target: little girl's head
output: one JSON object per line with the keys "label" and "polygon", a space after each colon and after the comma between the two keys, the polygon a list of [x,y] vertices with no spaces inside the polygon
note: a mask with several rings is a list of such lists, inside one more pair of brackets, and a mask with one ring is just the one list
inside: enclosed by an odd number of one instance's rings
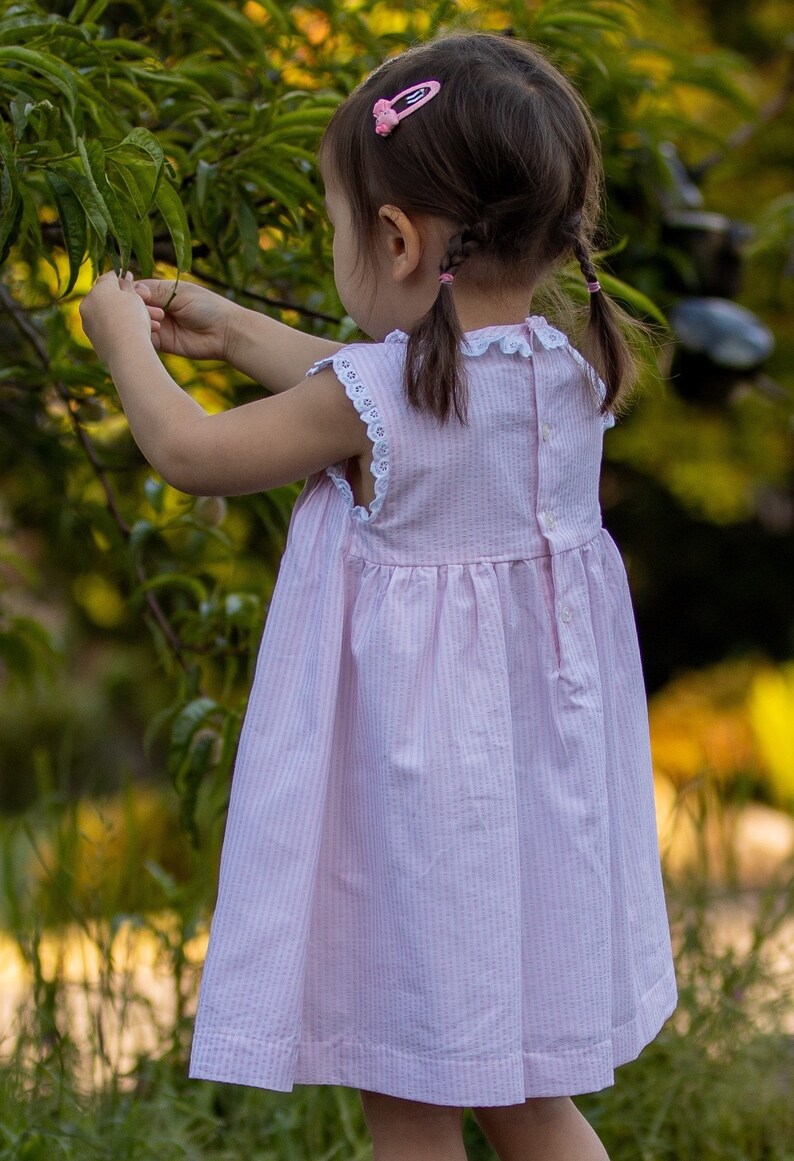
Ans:
{"label": "little girl's head", "polygon": [[390,59],[373,72],[333,114],[320,145],[320,160],[326,180],[343,197],[350,233],[358,240],[353,264],[364,274],[376,272],[381,207],[390,206],[446,229],[438,271],[438,289],[430,309],[411,326],[406,358],[405,385],[409,401],[445,420],[453,410],[463,420],[467,408],[459,348],[462,332],[454,304],[453,281],[499,298],[507,290],[525,289],[527,305],[534,286],[573,253],[592,292],[586,348],[607,386],[605,409],[621,398],[631,374],[631,358],[617,321],[619,312],[598,287],[590,253],[599,211],[602,174],[595,127],[588,109],[571,83],[530,44],[502,36],[476,33],[444,36]]}

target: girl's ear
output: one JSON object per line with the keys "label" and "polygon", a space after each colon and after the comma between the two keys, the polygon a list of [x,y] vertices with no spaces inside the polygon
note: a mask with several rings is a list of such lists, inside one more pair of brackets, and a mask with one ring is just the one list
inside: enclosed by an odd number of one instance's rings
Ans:
{"label": "girl's ear", "polygon": [[400,208],[390,205],[382,205],[378,212],[388,259],[391,263],[393,276],[396,282],[403,281],[418,269],[424,248],[423,239],[415,223]]}

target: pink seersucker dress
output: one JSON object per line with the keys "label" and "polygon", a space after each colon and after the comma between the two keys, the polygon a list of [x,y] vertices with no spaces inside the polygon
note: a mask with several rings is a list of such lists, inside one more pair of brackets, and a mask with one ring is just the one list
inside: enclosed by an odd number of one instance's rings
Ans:
{"label": "pink seersucker dress", "polygon": [[241,737],[191,1060],[191,1076],[287,1091],[296,1083],[347,1085],[441,1105],[514,1105],[529,1096],[575,1094],[611,1085],[615,1066],[635,1058],[675,1008],[676,989],[658,855],[646,707],[631,600],[621,557],[601,522],[598,489],[604,422],[582,373],[583,359],[545,319],[531,316],[525,323],[470,331],[463,342],[469,383],[469,426],[411,410],[401,388],[406,335],[396,330],[381,344],[352,344],[311,370],[331,364],[361,416],[372,442],[376,497],[369,510],[355,506],[343,463],[311,476],[296,504]]}

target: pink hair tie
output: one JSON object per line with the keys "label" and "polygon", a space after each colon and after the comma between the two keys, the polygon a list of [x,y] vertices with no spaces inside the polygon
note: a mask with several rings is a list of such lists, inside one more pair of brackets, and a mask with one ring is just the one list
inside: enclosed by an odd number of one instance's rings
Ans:
{"label": "pink hair tie", "polygon": [[439,275],[439,282],[447,284],[454,282],[454,274],[449,272],[444,272]]}
{"label": "pink hair tie", "polygon": [[594,294],[599,292],[601,290],[601,286],[599,281],[595,280],[596,281],[587,281],[587,288],[590,294]]}
{"label": "pink hair tie", "polygon": [[[375,132],[382,137],[388,136],[400,121],[437,95],[441,86],[440,82],[431,80],[408,88],[390,100],[382,98],[375,102],[372,112],[375,119]],[[398,112],[394,108],[396,103],[405,99],[405,107]]]}

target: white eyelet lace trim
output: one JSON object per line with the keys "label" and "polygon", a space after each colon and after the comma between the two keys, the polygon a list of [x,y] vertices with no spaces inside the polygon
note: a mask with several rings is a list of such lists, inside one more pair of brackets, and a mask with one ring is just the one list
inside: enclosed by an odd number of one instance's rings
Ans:
{"label": "white eyelet lace trim", "polygon": [[383,504],[388,485],[390,460],[389,446],[384,425],[378,409],[349,359],[340,353],[318,361],[306,373],[309,378],[330,364],[362,420],[367,425],[367,434],[373,446],[370,470],[374,480],[374,498],[369,508],[355,504],[352,490],[346,478],[346,463],[342,462],[326,467],[326,472],[336,485],[350,510],[351,515],[365,522],[370,522],[376,516]]}
{"label": "white eyelet lace trim", "polygon": [[[554,327],[542,316],[529,316],[524,323],[530,333],[529,338],[521,334],[511,333],[500,333],[497,327],[481,329],[495,332],[490,334],[469,334],[464,336],[464,343],[461,349],[464,355],[474,357],[481,356],[496,342],[503,353],[510,354],[516,353],[526,358],[532,356],[531,340],[534,334],[545,349],[566,348],[574,360],[586,373],[589,379],[593,377],[593,369],[577,349],[573,347],[565,334]],[[404,331],[396,330],[385,337],[385,343],[407,342],[409,336]],[[610,412],[601,418],[605,429],[614,426],[615,418]],[[605,388],[600,378],[596,377],[594,381],[600,400],[604,398]]]}
{"label": "white eyelet lace trim", "polygon": [[[531,334],[536,335],[541,344],[548,349],[564,346],[568,343],[567,337],[549,324],[543,316],[529,316],[523,324],[511,324],[510,328],[501,331],[497,326],[480,329],[491,333],[479,333],[471,332],[465,335],[462,350],[463,355],[474,357],[483,355],[494,343],[498,344],[501,351],[507,354],[516,353],[526,358],[532,357]],[[384,338],[386,343],[406,342],[410,336],[405,332],[396,329]],[[530,335],[515,333],[518,325],[526,327]]]}
{"label": "white eyelet lace trim", "polygon": [[549,324],[543,316],[532,316],[526,320],[529,328],[545,348],[554,349],[570,345],[566,335]]}
{"label": "white eyelet lace trim", "polygon": [[526,358],[531,357],[532,353],[530,342],[522,335],[494,335],[492,336],[480,336],[464,337],[464,345],[462,351],[464,355],[475,357],[483,355],[493,343],[498,343],[500,350],[507,355],[516,353]]}

